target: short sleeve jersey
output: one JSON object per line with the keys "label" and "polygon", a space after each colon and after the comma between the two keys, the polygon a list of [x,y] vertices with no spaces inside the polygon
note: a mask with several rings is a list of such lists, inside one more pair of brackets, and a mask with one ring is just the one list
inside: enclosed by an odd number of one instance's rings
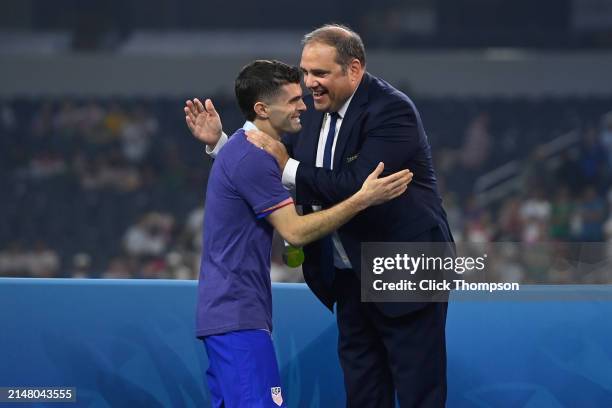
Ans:
{"label": "short sleeve jersey", "polygon": [[196,333],[200,337],[240,330],[255,329],[272,330],[272,301],[270,275],[271,248],[273,228],[265,217],[275,210],[293,202],[287,190],[282,186],[280,169],[272,156],[248,142],[244,130],[240,129],[230,139],[219,153],[212,167],[207,186],[203,234],[203,249],[199,276]]}

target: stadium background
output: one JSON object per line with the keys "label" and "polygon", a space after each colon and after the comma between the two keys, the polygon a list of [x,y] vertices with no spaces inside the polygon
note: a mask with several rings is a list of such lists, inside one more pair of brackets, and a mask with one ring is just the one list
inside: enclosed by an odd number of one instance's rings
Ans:
{"label": "stadium background", "polygon": [[[211,161],[185,128],[182,105],[190,97],[213,97],[228,132],[243,124],[231,91],[237,69],[254,58],[277,58],[297,64],[301,34],[329,21],[347,23],[363,35],[368,53],[368,69],[406,92],[420,109],[433,149],[442,194],[455,237],[463,242],[519,241],[526,244],[600,242],[607,251],[612,245],[611,185],[612,143],[612,4],[605,0],[431,0],[290,4],[276,0],[260,3],[238,3],[155,0],[146,1],[4,0],[0,10],[0,276],[52,279],[3,279],[0,288],[0,385],[77,385],[81,406],[204,406],[208,397],[201,381],[206,364],[201,345],[192,338],[195,283],[179,280],[197,278],[205,185]],[[593,291],[609,295],[609,287],[577,289],[589,302],[539,302],[455,303],[450,309],[447,331],[449,358],[449,406],[610,406],[610,302],[598,302]],[[341,378],[334,346],[336,335],[333,319],[301,285],[275,285],[275,342],[290,406],[342,406]],[[301,272],[282,268],[277,239],[272,276],[275,281],[301,281]],[[515,272],[532,268],[528,261],[515,259],[506,266]],[[575,277],[559,274],[548,278],[553,283],[575,283]],[[295,324],[296,308],[306,318]],[[59,278],[118,278],[84,280]]]}
{"label": "stadium background", "polygon": [[[610,212],[610,165],[612,157],[612,4],[596,0],[531,1],[479,0],[431,0],[336,3],[317,1],[288,10],[284,2],[251,3],[242,1],[229,9],[221,2],[121,1],[112,2],[44,1],[4,1],[0,7],[0,215],[0,275],[13,277],[196,278],[205,186],[211,162],[184,126],[182,107],[188,97],[213,97],[228,132],[243,124],[232,94],[233,78],[242,65],[254,58],[278,58],[297,64],[300,35],[319,24],[331,21],[347,23],[363,35],[368,53],[368,69],[405,91],[420,109],[433,149],[442,194],[455,238],[466,241],[611,241],[612,235]],[[301,281],[300,271],[282,269],[277,240],[273,278],[278,281]]]}

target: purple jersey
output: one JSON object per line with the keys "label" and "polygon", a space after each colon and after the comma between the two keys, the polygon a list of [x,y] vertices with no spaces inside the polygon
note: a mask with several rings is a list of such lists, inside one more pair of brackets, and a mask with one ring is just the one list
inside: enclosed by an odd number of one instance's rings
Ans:
{"label": "purple jersey", "polygon": [[203,238],[203,250],[199,279],[196,335],[200,337],[240,330],[255,329],[271,330],[272,301],[270,275],[270,262],[273,227],[264,217],[280,207],[293,203],[289,193],[282,185],[280,169],[272,156],[248,142],[243,129],[239,129],[230,139],[220,152],[212,167],[207,187]]}

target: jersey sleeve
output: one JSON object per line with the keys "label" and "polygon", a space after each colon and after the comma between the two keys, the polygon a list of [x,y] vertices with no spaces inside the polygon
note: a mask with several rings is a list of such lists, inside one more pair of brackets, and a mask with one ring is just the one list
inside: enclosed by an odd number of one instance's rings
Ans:
{"label": "jersey sleeve", "polygon": [[274,211],[285,206],[294,203],[288,191],[282,185],[280,169],[273,157],[262,151],[253,151],[243,157],[234,173],[233,182],[238,192],[248,203],[258,218],[265,217]]}

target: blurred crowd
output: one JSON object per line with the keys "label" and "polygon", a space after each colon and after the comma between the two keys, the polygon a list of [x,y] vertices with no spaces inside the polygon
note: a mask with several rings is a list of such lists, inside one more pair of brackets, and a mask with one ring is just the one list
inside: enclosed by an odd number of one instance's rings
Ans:
{"label": "blurred crowd", "polygon": [[[148,100],[85,100],[66,98],[58,100],[0,100],[0,165],[1,173],[0,276],[37,277],[152,278],[197,279],[199,265],[206,180],[212,162],[185,128],[181,101],[161,98]],[[505,99],[443,100],[415,98],[430,138],[443,199],[454,236],[458,242],[600,242],[612,247],[612,100],[574,98],[543,100]],[[274,241],[272,277],[278,281],[301,281],[301,271],[282,267],[282,241],[277,236]],[[228,132],[243,124],[240,114],[230,97],[218,96],[214,99]],[[505,166],[514,166],[505,179],[479,190],[482,179]],[[574,135],[561,145],[556,141],[568,134]]]}
{"label": "blurred crowd", "polygon": [[587,126],[575,130],[575,141],[554,154],[545,155],[543,145],[537,145],[531,150],[526,150],[510,164],[517,164],[517,170],[511,174],[515,182],[510,185],[503,199],[483,204],[480,196],[472,190],[456,191],[449,179],[464,178],[473,183],[475,179],[469,175],[475,170],[481,169],[490,158],[490,149],[497,149],[496,143],[497,139],[488,129],[486,115],[479,115],[468,125],[463,144],[459,149],[441,149],[442,162],[437,166],[442,179],[445,205],[456,240],[474,242],[488,242],[505,241],[534,243],[554,241],[577,242],[602,242],[612,239],[612,111],[601,116],[600,126]]}

